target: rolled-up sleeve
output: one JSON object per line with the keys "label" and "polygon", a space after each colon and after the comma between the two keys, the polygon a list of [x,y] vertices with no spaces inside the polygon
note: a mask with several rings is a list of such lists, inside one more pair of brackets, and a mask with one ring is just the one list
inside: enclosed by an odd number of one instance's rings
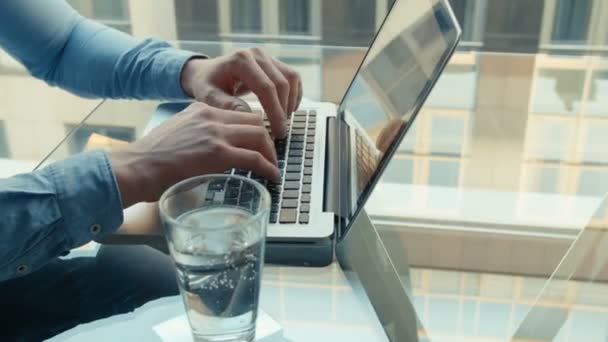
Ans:
{"label": "rolled-up sleeve", "polygon": [[186,62],[192,58],[205,58],[203,55],[174,48],[166,42],[153,38],[142,40],[83,17],[79,14],[64,0],[20,0],[18,1],[0,1],[0,46],[26,66],[33,76],[82,96],[88,97],[153,99],[183,99],[188,97],[181,85],[181,72]]}
{"label": "rolled-up sleeve", "polygon": [[53,164],[41,170],[0,180],[0,281],[28,274],[42,266],[54,258],[99,236],[114,232],[123,222],[122,204],[116,181],[105,153],[101,151],[95,151],[78,155]]}

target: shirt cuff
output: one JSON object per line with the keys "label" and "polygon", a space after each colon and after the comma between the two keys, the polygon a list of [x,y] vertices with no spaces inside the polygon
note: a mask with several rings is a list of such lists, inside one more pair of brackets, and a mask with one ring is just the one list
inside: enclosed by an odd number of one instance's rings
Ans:
{"label": "shirt cuff", "polygon": [[66,238],[70,248],[78,247],[98,237],[115,232],[123,222],[123,209],[119,190],[107,156],[103,151],[94,151],[77,155],[55,164],[49,165],[48,170],[55,186],[60,210],[65,230]]}
{"label": "shirt cuff", "polygon": [[[170,47],[165,49],[156,56],[153,71],[153,78],[159,86],[158,92],[168,99],[183,100],[192,98],[184,91],[181,80],[183,69],[188,61],[195,58],[209,58],[202,54]],[[169,47],[168,43],[149,41],[153,44],[165,44]]]}

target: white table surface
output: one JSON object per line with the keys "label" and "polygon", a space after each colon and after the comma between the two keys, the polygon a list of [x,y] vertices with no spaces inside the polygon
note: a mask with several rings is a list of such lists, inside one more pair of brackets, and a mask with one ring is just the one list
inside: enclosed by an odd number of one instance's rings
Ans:
{"label": "white table surface", "polygon": [[[388,341],[377,317],[362,288],[350,273],[348,278],[335,262],[328,267],[320,268],[265,266],[260,306],[269,315],[283,327],[283,341]],[[157,325],[184,314],[183,304],[179,295],[160,299],[149,303],[131,313],[115,316],[79,326],[53,338],[49,341],[162,341],[153,328]]]}

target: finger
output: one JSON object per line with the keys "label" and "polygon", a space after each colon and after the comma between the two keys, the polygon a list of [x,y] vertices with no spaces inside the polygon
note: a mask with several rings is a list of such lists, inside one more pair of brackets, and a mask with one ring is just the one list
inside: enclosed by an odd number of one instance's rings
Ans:
{"label": "finger", "polygon": [[243,125],[235,124],[227,126],[227,131],[225,134],[225,139],[230,145],[241,148],[258,151],[270,162],[276,166],[278,163],[274,144],[264,127],[259,127],[248,125]]}
{"label": "finger", "polygon": [[290,88],[290,84],[287,79],[279,69],[273,60],[265,54],[259,49],[252,49],[255,59],[262,69],[271,80],[274,84],[276,88],[278,97],[281,104],[284,112],[288,113],[289,109],[288,107]]}
{"label": "finger", "polygon": [[229,69],[233,72],[232,77],[240,80],[257,95],[271,123],[273,133],[279,138],[285,137],[286,133],[286,115],[280,104],[276,87],[256,61],[250,52],[246,51],[241,51],[235,54],[236,62],[235,67]]}
{"label": "finger", "polygon": [[284,63],[277,59],[273,58],[273,62],[289,83],[290,89],[288,97],[287,113],[293,113],[297,108],[298,99],[301,91],[300,86],[300,75],[294,70],[290,67]]}
{"label": "finger", "polygon": [[217,109],[213,119],[226,124],[235,124],[257,126],[264,127],[264,118],[261,113],[249,112],[242,112],[230,110]]}
{"label": "finger", "polygon": [[280,182],[281,179],[280,172],[277,166],[268,161],[260,152],[236,147],[228,147],[228,155],[231,159],[230,162],[231,166],[241,169],[249,170],[254,173],[276,182]]}
{"label": "finger", "polygon": [[298,83],[298,97],[296,107],[296,109],[300,107],[303,96],[303,86],[301,80],[301,78]]}
{"label": "finger", "polygon": [[245,112],[251,112],[251,109],[247,103],[243,100],[237,97],[228,94],[222,90],[217,88],[208,92],[204,102],[211,106],[222,109],[224,109]]}

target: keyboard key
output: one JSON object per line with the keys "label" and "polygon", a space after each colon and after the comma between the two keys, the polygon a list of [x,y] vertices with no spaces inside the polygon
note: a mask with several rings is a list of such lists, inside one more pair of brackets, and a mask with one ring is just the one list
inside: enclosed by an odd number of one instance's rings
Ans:
{"label": "keyboard key", "polygon": [[291,181],[293,182],[285,182],[284,186],[285,190],[299,190],[300,188],[300,184],[299,182],[295,182]]}
{"label": "keyboard key", "polygon": [[303,135],[299,135],[297,136],[292,136],[290,140],[292,142],[304,142],[305,139]]}
{"label": "keyboard key", "polygon": [[292,157],[294,158],[288,158],[287,162],[291,165],[295,164],[299,165],[302,164],[302,158],[298,158]]}
{"label": "keyboard key", "polygon": [[304,153],[303,152],[302,150],[290,150],[289,155],[289,157],[302,157]]}
{"label": "keyboard key", "polygon": [[294,115],[297,116],[304,116],[304,118],[307,114],[308,113],[304,110],[299,110],[297,111],[296,111]]}
{"label": "keyboard key", "polygon": [[292,126],[292,128],[297,129],[301,129],[306,128],[306,123],[304,122],[295,122]]}
{"label": "keyboard key", "polygon": [[312,167],[313,165],[313,159],[306,159],[304,163],[304,166],[307,167]]}
{"label": "keyboard key", "polygon": [[313,169],[309,167],[308,167],[304,169],[304,175],[309,176],[313,174]]}
{"label": "keyboard key", "polygon": [[285,181],[300,181],[300,174],[299,172],[297,173],[287,173],[285,176]]}
{"label": "keyboard key", "polygon": [[280,213],[279,223],[294,223],[296,222],[297,210],[295,209],[282,209]]}
{"label": "keyboard key", "polygon": [[312,182],[312,177],[310,176],[304,176],[303,179],[303,183],[306,184],[311,184]]}
{"label": "keyboard key", "polygon": [[271,206],[271,213],[278,213],[279,207],[279,203],[272,203]]}
{"label": "keyboard key", "polygon": [[309,222],[309,215],[304,213],[300,215],[299,222],[301,224],[308,224]]}
{"label": "keyboard key", "polygon": [[305,129],[293,129],[291,132],[292,136],[295,135],[304,135],[305,133]]}
{"label": "keyboard key", "polygon": [[270,216],[270,220],[269,218],[270,223],[276,223],[277,221],[277,214],[275,213],[271,213]]}
{"label": "keyboard key", "polygon": [[309,143],[313,143],[315,142],[315,138],[311,136],[310,136],[306,138],[306,142]]}
{"label": "keyboard key", "polygon": [[311,130],[317,129],[316,128],[316,124],[315,123],[311,123],[308,125],[308,129]]}
{"label": "keyboard key", "polygon": [[302,168],[301,167],[300,165],[288,165],[286,169],[287,172],[300,172]]}
{"label": "keyboard key", "polygon": [[304,203],[310,203],[311,199],[311,195],[309,194],[302,194],[301,202]]}
{"label": "keyboard key", "polygon": [[298,207],[298,203],[297,199],[287,199],[282,201],[281,206],[283,208],[296,208]]}
{"label": "keyboard key", "polygon": [[239,189],[237,188],[229,188],[226,193],[225,196],[227,198],[237,198],[239,195]]}
{"label": "keyboard key", "polygon": [[302,116],[298,115],[294,117],[294,122],[305,122],[306,120],[306,116]]}
{"label": "keyboard key", "polygon": [[309,116],[316,116],[317,114],[316,110],[311,110],[308,112]]}
{"label": "keyboard key", "polygon": [[288,190],[284,192],[283,193],[283,199],[297,199],[299,196],[299,192],[297,191],[292,190]]}
{"label": "keyboard key", "polygon": [[309,116],[308,118],[308,122],[311,123],[316,122],[316,116]]}
{"label": "keyboard key", "polygon": [[311,191],[311,186],[310,184],[306,184],[302,186],[302,192],[305,193],[310,193]]}
{"label": "keyboard key", "polygon": [[307,144],[306,147],[306,151],[314,151],[314,144]]}
{"label": "keyboard key", "polygon": [[302,142],[292,142],[290,145],[290,149],[302,149],[304,145],[304,143]]}
{"label": "keyboard key", "polygon": [[313,130],[309,129],[307,133],[308,137],[314,137],[316,133],[316,130],[312,129]]}
{"label": "keyboard key", "polygon": [[307,159],[312,159],[314,157],[314,153],[312,152],[306,152],[305,157]]}
{"label": "keyboard key", "polygon": [[302,204],[300,208],[300,212],[303,213],[309,213],[310,211],[310,205],[308,204]]}

